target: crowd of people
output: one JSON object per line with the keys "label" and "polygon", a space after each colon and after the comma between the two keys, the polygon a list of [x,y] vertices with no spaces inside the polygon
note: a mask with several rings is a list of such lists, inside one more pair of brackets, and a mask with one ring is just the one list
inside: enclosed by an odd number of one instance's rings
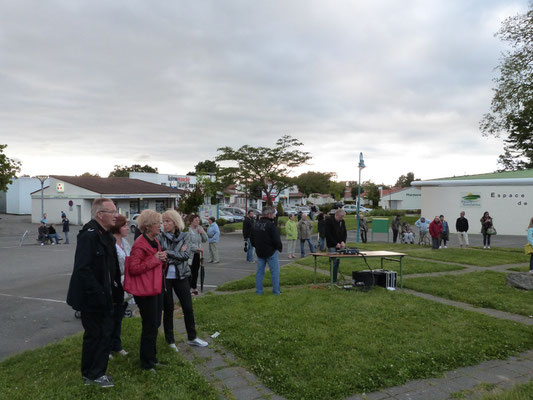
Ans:
{"label": "crowd of people", "polygon": [[[57,233],[55,224],[53,223],[48,224],[47,214],[45,212],[40,220],[40,224],[38,228],[38,237],[37,239],[42,247],[48,242],[52,245],[59,244],[59,241],[64,239],[59,237],[58,233]],[[66,216],[64,212],[61,212],[62,224],[62,229],[64,236],[65,244],[69,244],[69,238],[70,222]]]}
{"label": "crowd of people", "polygon": [[[221,235],[215,219],[210,217],[207,231],[202,227],[199,215],[190,215],[188,231],[182,216],[176,210],[167,210],[162,215],[152,210],[144,210],[137,219],[138,235],[131,247],[127,239],[129,231],[126,217],[119,215],[112,200],[104,198],[94,200],[92,207],[92,220],[82,227],[78,235],[73,269],[66,302],[80,313],[84,330],[81,363],[82,378],[85,384],[106,387],[114,386],[113,379],[106,373],[109,359],[116,355],[126,356],[128,352],[122,347],[121,334],[122,321],[129,302],[135,301],[142,320],[139,355],[141,368],[156,373],[161,364],[157,358],[156,344],[159,326],[163,323],[165,339],[171,350],[178,352],[174,335],[174,293],[179,300],[183,313],[189,345],[203,347],[209,344],[197,336],[195,325],[192,297],[198,294],[197,286],[198,274],[203,256],[203,245],[207,243],[210,262],[219,263],[217,244]],[[257,258],[256,281],[256,294],[263,295],[263,281],[267,264],[271,273],[273,295],[281,294],[279,279],[280,271],[279,255],[283,249],[274,207],[263,207],[260,217],[256,219],[253,211],[249,211],[243,223],[243,233],[247,261],[254,262],[254,250]],[[318,214],[318,249],[333,254],[346,246],[347,235],[344,209],[335,209],[330,215]],[[304,258],[306,243],[311,253],[315,252],[313,241],[313,224],[305,213],[297,223],[296,215],[290,214],[285,227],[289,258],[295,258],[296,242],[300,240],[300,255]],[[430,222],[422,217],[415,223],[421,235],[430,234],[433,249],[447,248],[450,228],[448,223],[441,214]],[[403,223],[399,215],[392,220],[393,241],[401,237],[405,243],[414,243],[414,234],[407,223]],[[460,247],[469,247],[468,231],[469,225],[463,210],[455,222]],[[490,249],[490,237],[496,233],[489,212],[485,212],[480,220],[484,247]],[[533,217],[528,226],[528,241],[531,248],[530,273],[533,273]],[[362,242],[366,242],[367,222],[363,215],[359,222]],[[337,281],[340,259],[336,258],[333,267],[333,282]],[[68,242],[68,218],[65,238]],[[48,223],[44,214],[41,225]]]}
{"label": "crowd of people", "polygon": [[[136,220],[140,233],[132,246],[127,242],[128,228],[126,217],[118,214],[114,202],[104,197],[94,200],[92,207],[92,220],[82,227],[78,235],[73,270],[67,296],[67,303],[81,314],[81,320],[84,330],[81,363],[82,378],[85,384],[106,387],[114,386],[113,378],[106,373],[109,359],[115,354],[125,356],[129,353],[122,347],[121,326],[129,298],[133,297],[141,315],[142,325],[139,356],[141,369],[155,373],[163,365],[157,358],[156,344],[159,326],[163,323],[166,341],[173,351],[178,351],[174,337],[173,321],[174,306],[173,293],[177,296],[183,311],[189,345],[204,347],[209,344],[196,335],[192,298],[196,292],[200,256],[204,253],[201,245],[217,235],[208,235],[199,223],[199,215],[192,215],[188,232],[184,232],[185,224],[181,216],[174,210],[165,211],[162,215],[152,210],[144,210]],[[211,250],[212,262],[218,260],[216,250]]]}

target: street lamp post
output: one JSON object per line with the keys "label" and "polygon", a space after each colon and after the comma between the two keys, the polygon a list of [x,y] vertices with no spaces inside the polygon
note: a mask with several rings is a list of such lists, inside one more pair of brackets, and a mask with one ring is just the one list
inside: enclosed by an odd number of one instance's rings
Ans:
{"label": "street lamp post", "polygon": [[360,206],[361,184],[361,170],[366,167],[365,166],[363,157],[363,153],[361,152],[360,154],[358,167],[359,169],[358,191],[357,208],[357,222],[356,239],[356,243],[359,243],[360,233]]}
{"label": "street lamp post", "polygon": [[39,176],[35,176],[41,183],[41,218],[43,217],[44,213],[44,183],[48,177],[49,176],[41,175],[37,175]]}

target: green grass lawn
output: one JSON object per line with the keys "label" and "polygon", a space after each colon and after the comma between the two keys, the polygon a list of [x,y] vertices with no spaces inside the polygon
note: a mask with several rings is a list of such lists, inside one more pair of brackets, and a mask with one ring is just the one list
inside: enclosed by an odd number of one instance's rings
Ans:
{"label": "green grass lawn", "polygon": [[[287,286],[311,284],[314,282],[314,272],[292,265],[288,265],[280,268],[280,285],[282,289]],[[254,274],[239,280],[229,282],[217,287],[217,291],[235,291],[255,288],[255,274]],[[270,271],[266,270],[263,285],[265,287],[272,287],[271,276]],[[317,274],[317,283],[329,282],[329,277],[322,274]]]}
{"label": "green grass lawn", "polygon": [[195,301],[195,317],[202,329],[209,332],[220,331],[221,335],[217,339],[224,347],[231,351],[269,387],[277,393],[289,399],[340,399],[358,392],[369,392],[405,383],[410,380],[437,376],[442,372],[496,358],[506,358],[513,354],[533,347],[533,328],[432,302],[409,295],[377,288],[367,292],[304,288],[286,289],[281,296],[264,295],[260,296],[248,292],[225,296],[206,296]]}
{"label": "green grass lawn", "polygon": [[93,386],[84,386],[80,371],[82,340],[81,334],[69,337],[54,344],[14,356],[0,363],[0,398],[5,399],[126,399],[130,400],[159,399],[218,399],[217,394],[191,364],[180,355],[170,351],[161,333],[158,338],[158,361],[169,363],[168,367],[160,369],[157,375],[140,369],[139,350],[141,322],[139,318],[123,320],[122,336],[124,348],[131,352],[125,357],[117,356],[109,362],[108,373],[112,375],[115,381],[115,388],[100,388]]}
{"label": "green grass lawn", "polygon": [[[413,259],[409,257],[404,257],[403,260],[402,270],[404,275],[412,274],[425,273],[459,270],[465,269],[465,267],[451,264],[435,262],[426,260]],[[346,279],[351,279],[352,271],[368,269],[362,258],[342,258],[340,262],[339,272],[344,275]],[[325,257],[317,257],[317,268],[329,271],[329,259]],[[314,267],[314,257],[310,256],[302,259],[297,259],[297,263],[308,266]],[[380,258],[367,258],[368,263],[372,269],[381,268]],[[390,270],[399,271],[399,263],[393,262],[385,261],[384,268]]]}
{"label": "green grass lawn", "polygon": [[518,289],[511,287],[506,284],[506,273],[491,271],[484,271],[480,272],[474,272],[458,276],[424,277],[413,278],[404,280],[404,287],[418,291],[431,294],[442,297],[471,304],[475,306],[495,309],[528,316],[533,314],[533,291],[527,291]]}
{"label": "green grass lawn", "polygon": [[[524,254],[523,250],[519,249],[499,248],[493,248],[489,250],[476,248],[461,249],[459,248],[452,248],[436,250],[432,250],[431,247],[414,245],[377,243],[359,243],[358,248],[368,250],[387,250],[401,252],[405,253],[412,257],[436,260],[485,267],[497,265],[526,263],[529,262],[529,257]],[[355,247],[355,244],[350,242],[349,247]]]}

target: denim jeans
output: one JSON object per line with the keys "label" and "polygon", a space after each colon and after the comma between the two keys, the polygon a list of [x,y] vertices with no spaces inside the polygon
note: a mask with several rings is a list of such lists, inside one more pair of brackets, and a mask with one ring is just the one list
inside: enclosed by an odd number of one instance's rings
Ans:
{"label": "denim jeans", "polygon": [[300,239],[301,249],[301,256],[304,257],[305,255],[305,243],[308,242],[310,251],[312,253],[314,253],[314,248],[312,240],[312,238],[308,238],[310,239]]}
{"label": "denim jeans", "polygon": [[247,242],[248,248],[246,260],[249,262],[253,262],[254,260],[254,249],[252,245],[250,237],[249,239],[248,237]]}
{"label": "denim jeans", "polygon": [[[339,260],[338,258],[333,261],[333,282],[337,282],[338,271],[340,263],[340,258]],[[328,247],[328,253],[334,253],[337,251],[336,247]]]}
{"label": "denim jeans", "polygon": [[265,271],[266,264],[268,264],[272,278],[272,288],[273,294],[280,294],[279,276],[280,272],[280,268],[278,256],[278,251],[276,250],[273,255],[267,258],[263,258],[257,257],[256,285],[256,294],[263,294],[263,282]]}

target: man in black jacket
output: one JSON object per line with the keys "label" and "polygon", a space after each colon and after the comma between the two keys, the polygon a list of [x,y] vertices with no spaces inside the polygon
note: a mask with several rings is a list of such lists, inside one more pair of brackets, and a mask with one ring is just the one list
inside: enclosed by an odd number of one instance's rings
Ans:
{"label": "man in black jacket", "polygon": [[81,312],[81,321],[85,331],[83,338],[82,356],[81,365],[82,377],[86,385],[93,384],[102,387],[110,387],[114,386],[112,378],[106,374],[110,351],[110,336],[112,328],[112,319],[113,303],[123,303],[124,298],[115,246],[115,240],[109,229],[115,224],[117,215],[116,207],[110,199],[100,198],[93,201],[92,210],[93,219],[82,228],[78,235],[73,272],[71,278],[67,296],[67,302],[73,309]]}
{"label": "man in black jacket", "polygon": [[246,262],[254,262],[253,256],[254,252],[253,246],[250,239],[251,232],[254,225],[254,212],[251,210],[249,210],[246,217],[244,218],[243,225],[243,236],[246,243],[247,251]]}
{"label": "man in black jacket", "polygon": [[[347,232],[344,219],[346,212],[342,209],[337,209],[334,215],[326,218],[325,234],[328,253],[333,253],[342,248],[345,247],[345,243],[347,238]],[[339,259],[335,259],[333,267],[333,281],[337,283],[337,278],[340,261]]]}
{"label": "man in black jacket", "polygon": [[465,247],[469,247],[468,231],[469,227],[468,221],[465,217],[465,213],[466,212],[462,211],[460,212],[460,216],[456,221],[456,230],[458,234],[459,243],[461,248]]}
{"label": "man in black jacket", "polygon": [[257,259],[256,286],[256,294],[263,294],[263,281],[266,264],[268,263],[272,278],[272,286],[273,294],[277,295],[280,294],[279,276],[280,270],[278,255],[282,250],[282,244],[276,224],[274,223],[275,213],[275,208],[267,206],[262,211],[262,217],[252,228],[250,237],[252,244],[256,249]]}

